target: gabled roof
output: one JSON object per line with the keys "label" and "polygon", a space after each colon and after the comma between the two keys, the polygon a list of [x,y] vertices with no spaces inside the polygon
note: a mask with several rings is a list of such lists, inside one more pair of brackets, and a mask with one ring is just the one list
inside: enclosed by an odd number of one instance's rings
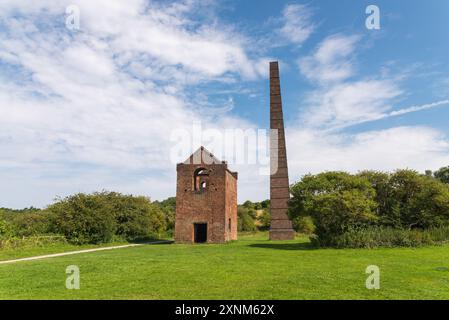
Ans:
{"label": "gabled roof", "polygon": [[184,164],[221,164],[226,162],[223,162],[217,158],[209,151],[202,146],[194,152],[189,158],[184,161]]}

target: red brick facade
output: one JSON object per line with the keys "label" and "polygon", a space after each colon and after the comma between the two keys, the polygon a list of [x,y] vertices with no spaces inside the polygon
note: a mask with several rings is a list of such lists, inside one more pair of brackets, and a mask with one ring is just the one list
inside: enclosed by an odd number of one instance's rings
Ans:
{"label": "red brick facade", "polygon": [[[212,154],[202,147],[183,163],[177,165],[176,217],[175,226],[175,242],[198,242],[219,243],[237,239],[237,173],[229,170],[226,163],[218,160]],[[201,228],[207,229],[206,238],[201,241],[197,241],[201,236],[200,231],[196,231],[195,224]]]}

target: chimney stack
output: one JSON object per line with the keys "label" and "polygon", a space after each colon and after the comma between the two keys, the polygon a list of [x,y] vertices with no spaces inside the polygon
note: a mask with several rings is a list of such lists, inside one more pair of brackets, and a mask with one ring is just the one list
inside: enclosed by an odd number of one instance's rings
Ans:
{"label": "chimney stack", "polygon": [[270,63],[270,130],[271,128],[270,149],[271,172],[270,179],[270,200],[271,222],[270,230],[269,234],[270,240],[289,240],[294,239],[295,233],[293,229],[292,224],[287,215],[288,203],[290,197],[286,147],[284,126],[281,95],[279,70],[278,61]]}

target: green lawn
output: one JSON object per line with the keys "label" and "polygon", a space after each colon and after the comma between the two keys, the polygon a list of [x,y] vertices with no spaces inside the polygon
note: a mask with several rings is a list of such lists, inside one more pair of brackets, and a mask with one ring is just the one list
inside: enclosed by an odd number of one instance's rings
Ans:
{"label": "green lawn", "polygon": [[76,251],[85,249],[98,248],[107,246],[111,246],[124,245],[129,243],[123,242],[115,242],[106,244],[96,245],[74,245],[66,243],[59,243],[55,242],[57,243],[53,243],[40,246],[27,246],[21,247],[14,249],[9,248],[7,249],[0,249],[0,261],[17,259],[22,258],[49,254],[60,253],[71,251]]}
{"label": "green lawn", "polygon": [[[239,241],[222,245],[187,245],[171,244],[151,245],[76,255],[0,266],[0,299],[7,299],[226,299],[449,299],[449,246],[414,249],[376,249],[372,250],[358,249],[312,249],[305,239],[281,242],[266,241],[266,234],[241,236]],[[79,265],[81,272],[81,290],[67,290],[65,286],[65,270],[68,265]],[[381,290],[369,290],[365,288],[365,268],[369,265],[378,265],[381,271]]]}

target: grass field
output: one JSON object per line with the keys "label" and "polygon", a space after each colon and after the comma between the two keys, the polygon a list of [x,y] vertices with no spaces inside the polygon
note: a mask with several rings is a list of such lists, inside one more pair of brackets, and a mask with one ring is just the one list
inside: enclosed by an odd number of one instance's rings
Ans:
{"label": "grass field", "polygon": [[[152,245],[83,254],[0,266],[0,299],[449,299],[449,246],[432,247],[415,249],[402,248],[392,249],[312,249],[306,239],[281,242],[266,241],[267,234],[260,234],[240,236],[240,241],[221,245],[191,245],[169,244]],[[365,268],[369,265],[378,265],[381,272],[381,287],[378,291],[365,289]],[[66,290],[65,285],[66,275],[65,270],[68,265],[78,265],[81,272],[81,290]],[[5,260],[0,252],[0,260]]]}
{"label": "grass field", "polygon": [[69,251],[76,251],[86,249],[98,248],[108,246],[115,246],[129,244],[126,242],[115,242],[106,244],[98,245],[74,245],[66,243],[55,243],[47,244],[43,246],[30,246],[20,247],[15,249],[9,248],[0,250],[0,261],[9,260],[42,255],[57,253],[61,253]]}

